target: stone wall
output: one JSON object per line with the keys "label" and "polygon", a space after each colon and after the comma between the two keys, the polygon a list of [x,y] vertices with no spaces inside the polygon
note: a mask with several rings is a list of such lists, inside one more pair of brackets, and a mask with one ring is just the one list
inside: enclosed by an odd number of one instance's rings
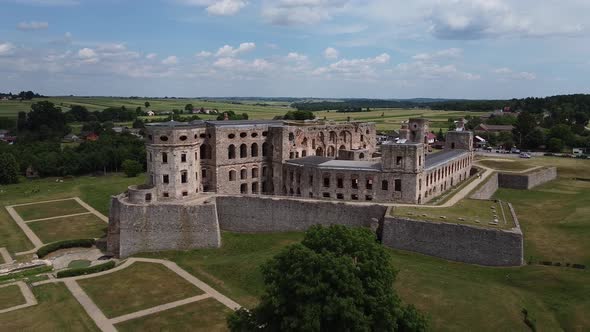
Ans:
{"label": "stone wall", "polygon": [[438,222],[420,221],[390,216],[389,210],[384,221],[382,239],[383,244],[392,248],[416,252],[455,261],[490,266],[519,266],[523,264],[523,236],[511,206],[511,210],[517,226],[509,230],[491,229],[473,226]]}
{"label": "stone wall", "polygon": [[526,190],[548,182],[557,178],[557,171],[556,167],[550,167],[548,168],[544,168],[534,171],[527,173],[499,173],[498,180],[500,188],[519,189]]}
{"label": "stone wall", "polygon": [[485,200],[490,199],[498,189],[498,173],[493,173],[485,182],[482,186],[478,188],[475,192],[471,194],[470,198],[474,199]]}
{"label": "stone wall", "polygon": [[108,251],[112,254],[119,257],[127,257],[135,253],[168,250],[184,250],[198,248],[219,247],[221,242],[216,207],[213,199],[206,203],[185,204],[181,202],[177,204],[155,203],[144,205],[129,204],[124,195],[112,197],[109,221],[108,238]]}
{"label": "stone wall", "polygon": [[244,232],[271,232],[302,231],[316,224],[328,225],[333,224],[362,227],[376,227],[378,221],[382,219],[387,208],[379,205],[357,205],[342,203],[310,201],[282,198],[258,197],[246,197],[218,196],[217,201],[217,209],[220,228],[227,231]]}

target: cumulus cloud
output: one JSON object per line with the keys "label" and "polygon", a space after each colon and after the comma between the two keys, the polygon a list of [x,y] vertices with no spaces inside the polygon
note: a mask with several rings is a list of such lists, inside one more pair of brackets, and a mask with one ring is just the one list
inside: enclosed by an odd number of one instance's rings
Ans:
{"label": "cumulus cloud", "polygon": [[48,22],[29,21],[31,22],[21,22],[17,25],[17,29],[22,31],[41,30],[47,29],[49,26]]}
{"label": "cumulus cloud", "polygon": [[89,48],[83,48],[78,51],[78,55],[79,57],[88,59],[89,58],[94,58],[98,55],[97,54],[93,49]]}
{"label": "cumulus cloud", "polygon": [[178,64],[178,58],[175,56],[168,56],[168,57],[163,60],[162,59],[162,64],[167,65],[174,65]]}
{"label": "cumulus cloud", "polygon": [[324,50],[324,57],[327,59],[337,59],[339,56],[339,51],[334,48],[330,47],[329,47]]}
{"label": "cumulus cloud", "polygon": [[157,54],[155,53],[150,53],[146,55],[146,59],[152,60],[156,58],[157,56]]}
{"label": "cumulus cloud", "polygon": [[286,57],[287,60],[296,61],[307,61],[308,57],[302,54],[301,54],[294,52],[290,52]]}
{"label": "cumulus cloud", "polygon": [[5,42],[7,43],[0,43],[0,56],[5,55],[11,54],[14,49],[15,49],[15,46],[11,43]]}
{"label": "cumulus cloud", "polygon": [[198,53],[195,55],[198,57],[209,57],[213,55],[211,52],[206,51],[202,51]]}
{"label": "cumulus cloud", "polygon": [[233,57],[238,55],[239,54],[243,53],[248,52],[255,49],[256,47],[255,43],[251,42],[244,42],[246,43],[242,43],[236,48],[235,48],[229,45],[225,45],[218,50],[215,55],[218,57]]}
{"label": "cumulus cloud", "polygon": [[212,15],[225,16],[231,16],[236,14],[242,9],[248,5],[247,1],[243,0],[177,0],[177,2],[186,5],[193,6],[204,7],[208,14]]}

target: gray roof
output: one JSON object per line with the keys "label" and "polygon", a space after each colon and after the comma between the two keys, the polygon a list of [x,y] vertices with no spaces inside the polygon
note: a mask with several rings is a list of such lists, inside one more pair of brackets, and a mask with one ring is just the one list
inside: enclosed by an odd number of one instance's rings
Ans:
{"label": "gray roof", "polygon": [[336,160],[331,158],[316,156],[311,156],[307,157],[296,159],[286,161],[287,164],[302,166],[316,167],[321,169],[344,170],[375,171],[381,171],[381,163],[373,161],[360,161],[340,160]]}
{"label": "gray roof", "polygon": [[425,162],[425,169],[429,169],[434,168],[451,160],[463,155],[468,155],[470,151],[464,150],[460,150],[452,150],[444,151],[432,154],[426,155]]}

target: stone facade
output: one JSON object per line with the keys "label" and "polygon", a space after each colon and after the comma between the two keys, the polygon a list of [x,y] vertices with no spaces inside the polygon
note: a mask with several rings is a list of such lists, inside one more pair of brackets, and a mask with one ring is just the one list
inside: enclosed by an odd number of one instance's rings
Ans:
{"label": "stone facade", "polygon": [[499,186],[503,188],[518,189],[527,190],[542,184],[553,180],[557,178],[557,171],[556,167],[548,167],[526,173],[499,173],[498,180]]}
{"label": "stone facade", "polygon": [[486,181],[485,183],[478,188],[471,194],[470,198],[474,199],[485,200],[490,199],[498,189],[498,173],[493,173]]}
{"label": "stone facade", "polygon": [[511,206],[511,211],[516,224],[514,228],[507,230],[494,229],[458,224],[412,220],[406,218],[392,217],[389,212],[385,217],[383,226],[382,241],[383,245],[393,248],[415,252],[460,262],[490,266],[519,266],[523,264],[523,236],[514,211]]}

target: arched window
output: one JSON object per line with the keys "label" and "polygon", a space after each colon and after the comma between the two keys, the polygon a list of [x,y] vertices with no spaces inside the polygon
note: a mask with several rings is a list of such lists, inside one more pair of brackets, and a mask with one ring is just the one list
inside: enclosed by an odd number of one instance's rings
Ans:
{"label": "arched window", "polygon": [[342,144],[339,148],[339,150],[344,150],[347,148],[343,145]]}
{"label": "arched window", "polygon": [[265,141],[262,145],[262,156],[265,157],[269,155],[268,148],[268,143],[266,142]]}
{"label": "arched window", "polygon": [[335,155],[335,148],[333,146],[329,146],[331,147],[328,147],[327,154],[328,157],[334,157]]}
{"label": "arched window", "polygon": [[316,150],[316,156],[323,156],[323,151],[322,147],[318,147]]}
{"label": "arched window", "polygon": [[247,156],[247,149],[248,149],[246,144],[242,144],[241,146],[240,144],[240,158],[246,158]]}
{"label": "arched window", "polygon": [[240,175],[240,179],[247,179],[247,169],[243,168],[242,170],[241,168]]}
{"label": "arched window", "polygon": [[251,157],[257,157],[259,152],[258,151],[258,145],[257,143],[253,143],[251,146]]}
{"label": "arched window", "polygon": [[305,147],[307,147],[308,143],[307,137],[303,137],[305,138],[303,139],[301,145]]}
{"label": "arched window", "polygon": [[360,153],[359,155],[359,159],[364,159],[365,158],[365,154],[364,153]]}
{"label": "arched window", "polygon": [[234,145],[232,143],[228,148],[228,159],[235,159],[236,157],[236,149]]}
{"label": "arched window", "polygon": [[252,178],[258,178],[259,174],[259,169],[257,168],[253,168],[251,174],[252,172]]}
{"label": "arched window", "polygon": [[332,131],[330,131],[329,134],[329,139],[331,143],[336,143],[337,139],[337,135],[336,132]]}
{"label": "arched window", "polygon": [[236,179],[236,171],[234,170],[230,170],[229,173],[229,181],[235,181]]}
{"label": "arched window", "polygon": [[307,151],[305,150],[304,149],[301,153],[302,158],[303,157],[306,157],[307,155]]}

